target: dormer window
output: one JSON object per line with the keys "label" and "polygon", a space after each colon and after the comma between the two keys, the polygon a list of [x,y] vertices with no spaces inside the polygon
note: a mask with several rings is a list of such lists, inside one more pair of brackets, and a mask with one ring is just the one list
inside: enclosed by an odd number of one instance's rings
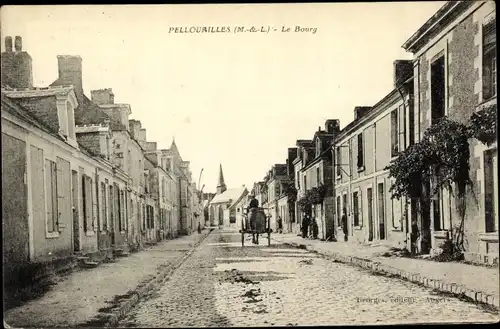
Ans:
{"label": "dormer window", "polygon": [[67,94],[60,93],[56,92],[56,104],[60,134],[64,136],[69,144],[75,147],[79,147],[76,141],[76,131],[74,114],[74,110],[78,104],[76,98],[73,93]]}

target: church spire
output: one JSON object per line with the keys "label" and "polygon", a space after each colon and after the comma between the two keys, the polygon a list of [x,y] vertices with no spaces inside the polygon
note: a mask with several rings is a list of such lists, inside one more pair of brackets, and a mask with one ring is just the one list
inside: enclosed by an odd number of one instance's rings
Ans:
{"label": "church spire", "polygon": [[222,169],[222,165],[220,163],[220,169],[218,182],[217,189],[217,194],[220,194],[226,191],[226,185],[224,181],[223,173]]}

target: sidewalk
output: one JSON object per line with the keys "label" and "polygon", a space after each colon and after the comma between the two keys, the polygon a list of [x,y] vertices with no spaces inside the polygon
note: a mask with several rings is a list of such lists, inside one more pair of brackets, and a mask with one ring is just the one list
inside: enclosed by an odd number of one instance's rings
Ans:
{"label": "sidewalk", "polygon": [[304,239],[294,234],[275,234],[271,237],[277,241],[306,249],[317,252],[341,262],[359,266],[369,270],[398,276],[412,282],[422,284],[428,287],[436,289],[442,292],[458,295],[464,295],[475,301],[487,304],[499,308],[499,269],[452,262],[436,262],[428,260],[395,257],[391,258],[381,256],[384,252],[389,251],[389,247],[380,245],[376,246],[367,246],[354,242],[326,242],[315,240]]}
{"label": "sidewalk", "polygon": [[[160,242],[156,245],[123,258],[119,258],[113,263],[105,263],[96,268],[71,273],[44,295],[23,305],[9,310],[4,313],[4,322],[13,327],[72,327],[95,323],[118,320],[118,316],[129,310],[138,299],[154,287],[160,280],[177,268],[196,246],[212,231],[206,228],[201,234],[195,233],[175,239]],[[113,304],[118,307],[110,309]]]}

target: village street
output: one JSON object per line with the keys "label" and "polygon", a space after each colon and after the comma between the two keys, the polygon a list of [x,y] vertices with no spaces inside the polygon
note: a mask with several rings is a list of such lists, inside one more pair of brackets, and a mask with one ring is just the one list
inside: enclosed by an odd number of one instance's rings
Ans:
{"label": "village street", "polygon": [[140,327],[271,326],[400,323],[445,322],[478,322],[495,320],[499,316],[473,304],[435,294],[430,289],[396,279],[373,275],[360,269],[328,260],[317,254],[273,242],[271,246],[267,246],[267,239],[261,238],[258,248],[247,241],[246,246],[241,248],[240,235],[237,231],[227,229],[219,230],[215,229],[185,262],[153,291],[136,305],[119,324],[120,327]]}

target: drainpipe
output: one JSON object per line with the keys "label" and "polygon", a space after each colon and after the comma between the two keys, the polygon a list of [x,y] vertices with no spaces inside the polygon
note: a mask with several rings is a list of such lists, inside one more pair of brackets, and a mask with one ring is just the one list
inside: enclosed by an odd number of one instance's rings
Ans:
{"label": "drainpipe", "polygon": [[332,185],[333,209],[334,219],[332,225],[332,229],[333,229],[331,237],[332,242],[336,242],[337,241],[336,236],[337,238],[337,227],[336,222],[340,220],[337,217],[337,212],[338,214],[336,199],[336,169],[337,161],[336,156],[335,137],[335,133],[334,131],[334,136],[332,140],[331,146],[332,156]]}
{"label": "drainpipe", "polygon": [[99,252],[100,250],[100,243],[99,245],[100,239],[100,232],[101,234],[100,227],[100,219],[101,221],[99,214],[100,209],[99,208],[99,183],[98,174],[99,168],[96,167],[95,170],[95,174],[96,180],[95,178],[96,194],[96,205],[97,211],[96,215],[97,219],[97,232],[96,236],[97,248]]}

